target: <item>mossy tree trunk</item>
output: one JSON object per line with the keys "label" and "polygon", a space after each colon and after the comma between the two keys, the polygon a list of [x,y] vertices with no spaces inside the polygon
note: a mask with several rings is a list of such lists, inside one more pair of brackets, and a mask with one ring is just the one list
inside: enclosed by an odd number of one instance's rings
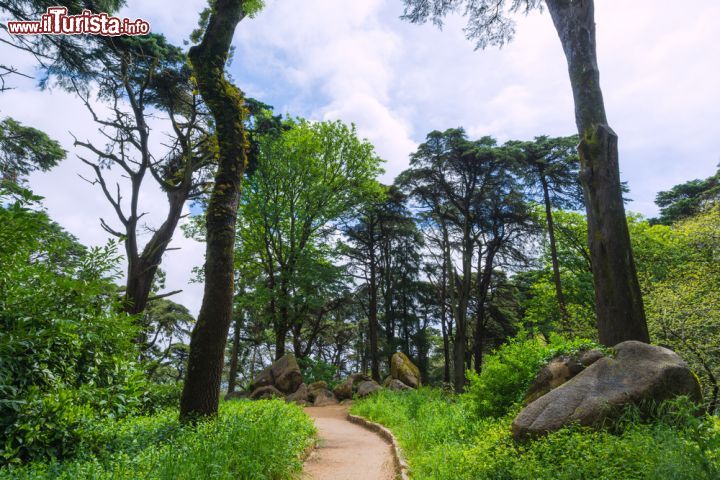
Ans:
{"label": "mossy tree trunk", "polygon": [[602,344],[610,346],[626,340],[650,341],[630,241],[623,202],[618,163],[618,137],[608,124],[600,85],[596,53],[596,43],[593,0],[545,0],[566,55],[575,106],[576,123],[581,140],[578,148],[581,162],[581,174],[588,220],[589,246],[592,260],[599,339]]}
{"label": "mossy tree trunk", "polygon": [[207,244],[206,248],[204,297],[196,324],[192,332],[186,378],[180,403],[180,417],[185,421],[217,414],[225,348],[231,320],[234,290],[233,267],[236,219],[241,181],[246,163],[246,134],[243,122],[246,114],[242,92],[225,78],[224,69],[235,28],[243,16],[243,0],[216,0],[201,44],[190,48],[189,56],[200,93],[214,118],[219,149],[218,167],[214,185],[206,212]]}

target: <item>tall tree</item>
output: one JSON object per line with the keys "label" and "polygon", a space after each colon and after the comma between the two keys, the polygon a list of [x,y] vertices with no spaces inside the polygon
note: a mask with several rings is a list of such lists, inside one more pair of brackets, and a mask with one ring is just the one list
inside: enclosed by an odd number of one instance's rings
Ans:
{"label": "tall tree", "polygon": [[[93,77],[98,87],[98,99],[105,103],[111,113],[106,117],[101,115],[90,96],[90,88],[73,77],[64,81],[79,96],[99,127],[99,132],[106,142],[106,146],[99,146],[89,140],[75,139],[74,145],[82,148],[92,156],[79,155],[80,159],[93,170],[94,176],[89,182],[98,185],[115,212],[119,226],[111,226],[111,222],[100,218],[103,229],[123,242],[128,266],[123,307],[129,314],[139,314],[146,308],[156,274],[180,220],[185,202],[205,193],[210,169],[215,160],[215,144],[200,98],[194,91],[185,57],[179,48],[169,45],[161,35],[152,35],[144,37],[116,39],[101,58]],[[167,195],[167,212],[161,224],[154,228],[144,225],[141,220],[148,212],[142,210],[149,207],[141,203],[141,190],[148,177],[152,178]],[[153,152],[149,120],[163,111],[171,132],[168,152]],[[120,170],[127,184],[121,187],[119,180],[113,187],[107,175],[110,169]],[[145,228],[153,232],[146,243],[142,245],[142,233]]]}
{"label": "tall tree", "polygon": [[496,142],[488,136],[476,141],[468,140],[463,129],[450,129],[444,132],[432,131],[411,157],[410,168],[398,176],[398,183],[418,204],[420,208],[447,222],[449,232],[457,236],[453,243],[459,246],[461,269],[458,274],[454,265],[450,242],[445,242],[450,291],[450,303],[455,325],[453,352],[454,362],[453,382],[457,392],[463,391],[465,383],[465,371],[468,335],[468,307],[472,298],[473,260],[476,246],[482,233],[481,219],[485,202],[493,192],[493,170],[477,157],[489,154],[487,150],[493,148]]}
{"label": "tall tree", "polygon": [[[619,170],[617,136],[608,124],[600,85],[597,58],[593,0],[545,0],[566,56],[575,106],[575,117],[580,139],[579,152],[581,164],[581,174],[588,220],[588,240],[594,267],[597,322],[601,344],[610,345],[626,340],[650,341],[625,215]],[[404,19],[420,24],[431,18],[438,25],[442,25],[443,18],[450,13],[461,9],[468,18],[467,36],[475,40],[478,48],[484,48],[489,45],[503,45],[511,39],[514,33],[514,22],[510,15],[521,10],[526,13],[543,5],[542,0],[473,0],[457,1],[435,0],[403,0],[405,7]]]}
{"label": "tall tree", "polygon": [[[396,186],[385,187],[384,198],[365,207],[356,220],[344,230],[349,245],[345,253],[349,258],[354,269],[361,273],[357,275],[364,281],[368,295],[368,332],[371,361],[371,373],[374,379],[380,381],[380,344],[379,337],[380,330],[379,311],[383,310],[383,324],[385,331],[384,353],[388,362],[396,350],[395,331],[398,322],[407,327],[407,308],[410,303],[407,290],[408,285],[416,280],[420,259],[419,250],[423,241],[413,219],[405,204],[405,197]],[[404,327],[404,352],[410,356],[408,329]]]}
{"label": "tall tree", "polygon": [[328,260],[334,253],[331,240],[341,221],[370,200],[378,189],[374,179],[380,170],[380,162],[371,144],[358,138],[354,128],[338,122],[310,122],[303,120],[288,120],[286,130],[279,135],[267,135],[259,140],[257,169],[248,180],[241,204],[242,214],[246,221],[237,231],[242,242],[261,263],[264,274],[260,288],[266,292],[267,308],[276,337],[275,344],[277,358],[284,356],[288,334],[293,333],[295,346],[299,346],[304,321],[313,310],[322,309],[327,288],[341,275]]}
{"label": "tall tree", "polygon": [[562,285],[558,257],[554,222],[552,210],[556,208],[577,209],[583,206],[582,189],[579,179],[579,164],[576,147],[578,140],[577,136],[552,138],[545,136],[535,137],[533,142],[508,142],[509,145],[519,147],[521,154],[521,162],[529,168],[521,170],[527,181],[531,195],[539,191],[541,201],[544,207],[550,251],[556,298],[565,330],[569,332],[569,325],[570,319],[562,289]]}
{"label": "tall tree", "polygon": [[448,226],[441,216],[436,216],[432,212],[428,214],[420,215],[418,220],[426,239],[425,243],[427,250],[424,271],[430,283],[434,286],[436,293],[439,297],[439,319],[441,326],[443,361],[443,382],[450,383],[451,379],[451,355],[450,346],[453,336],[453,320],[449,310],[449,288],[448,284],[450,253]]}
{"label": "tall tree", "polygon": [[233,267],[236,221],[241,182],[246,164],[247,139],[243,120],[246,115],[243,93],[225,77],[225,66],[236,27],[243,17],[262,7],[258,2],[239,0],[218,0],[213,3],[201,43],[190,48],[189,57],[199,90],[214,119],[219,153],[218,166],[206,216],[206,254],[204,270],[205,286],[202,304],[191,338],[187,372],[180,404],[180,418],[185,421],[200,417],[216,415],[218,410],[224,352],[232,316],[234,289]]}
{"label": "tall tree", "polygon": [[[412,355],[408,345],[409,339],[407,327],[412,301],[411,296],[416,295],[415,287],[421,262],[420,250],[423,246],[423,239],[406,204],[407,197],[398,187],[393,185],[387,189],[387,198],[378,205],[378,223],[380,238],[379,258],[384,324],[386,341],[385,350],[388,363],[400,345],[407,355]],[[403,343],[399,344],[396,339],[396,327],[402,330]]]}
{"label": "tall tree", "polygon": [[478,197],[478,218],[480,235],[478,239],[477,269],[475,285],[476,291],[476,319],[474,327],[473,351],[475,371],[479,373],[482,367],[482,362],[490,319],[492,290],[498,267],[517,268],[525,265],[527,261],[525,251],[526,240],[534,231],[531,215],[513,161],[513,147],[503,146],[484,146],[476,150],[475,157],[484,170],[482,182],[487,193]]}
{"label": "tall tree", "polygon": [[371,373],[372,378],[376,381],[380,382],[380,367],[378,334],[379,330],[378,321],[378,296],[380,279],[379,272],[379,256],[380,240],[379,217],[376,204],[369,204],[361,213],[356,223],[347,227],[344,232],[349,244],[345,252],[354,268],[360,271],[364,281],[368,295],[368,332]]}

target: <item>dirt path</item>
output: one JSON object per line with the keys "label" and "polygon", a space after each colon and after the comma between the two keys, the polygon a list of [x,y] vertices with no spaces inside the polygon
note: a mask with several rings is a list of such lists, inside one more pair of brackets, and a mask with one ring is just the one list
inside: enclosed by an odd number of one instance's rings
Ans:
{"label": "dirt path", "polygon": [[318,447],[305,462],[302,480],[391,480],[395,477],[390,445],[377,435],[347,420],[347,407],[339,405],[321,407],[308,407],[304,411],[314,419],[320,439]]}

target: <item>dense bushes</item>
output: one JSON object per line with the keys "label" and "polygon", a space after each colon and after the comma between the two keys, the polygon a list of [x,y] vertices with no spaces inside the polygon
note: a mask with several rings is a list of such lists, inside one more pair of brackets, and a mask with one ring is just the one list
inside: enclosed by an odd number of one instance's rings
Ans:
{"label": "dense bushes", "polygon": [[66,480],[132,480],[141,478],[148,480],[190,480],[208,478],[220,480],[253,479],[271,479],[276,480],[290,478],[301,469],[301,454],[313,443],[314,427],[311,420],[295,405],[274,401],[235,401],[222,403],[219,417],[193,426],[180,426],[177,409],[167,409],[152,416],[131,417],[120,421],[107,420],[96,424],[93,442],[85,444],[77,459],[63,462],[35,462],[24,466],[0,468],[0,480],[12,479],[19,480],[61,479]]}
{"label": "dense bushes", "polygon": [[590,340],[568,340],[553,334],[548,343],[539,338],[523,340],[521,335],[500,347],[495,353],[486,357],[482,371],[479,375],[472,371],[468,372],[470,382],[465,399],[472,405],[474,413],[480,417],[505,415],[513,406],[522,400],[530,384],[541,367],[554,357],[561,354],[572,354],[584,349],[601,348]]}
{"label": "dense bushes", "polygon": [[621,419],[612,426],[612,431],[569,428],[518,446],[513,440],[510,427],[526,388],[542,363],[556,354],[574,351],[592,345],[584,341],[568,342],[554,337],[548,346],[539,340],[511,342],[486,359],[485,368],[479,376],[473,376],[467,394],[456,396],[433,389],[397,393],[385,391],[357,402],[351,412],[388,426],[397,437],[408,459],[414,479],[466,479],[470,480],[497,479],[630,479],[720,479],[720,421],[717,417],[699,416],[695,406],[683,399],[661,405],[652,417],[645,417],[646,410],[629,407]]}
{"label": "dense bushes", "polygon": [[116,313],[117,288],[111,281],[118,262],[113,247],[86,249],[38,209],[39,198],[20,188],[4,184],[0,188],[0,363],[0,430],[3,439],[0,445],[0,463],[46,457],[61,457],[73,454],[82,446],[84,433],[91,429],[91,423],[98,418],[119,418],[138,410],[142,405],[146,390],[143,374],[134,363],[136,353],[133,343],[136,333],[129,317]]}
{"label": "dense bushes", "polygon": [[317,381],[323,381],[327,383],[330,389],[334,388],[338,381],[337,377],[338,371],[337,367],[321,360],[308,357],[298,359],[304,381],[308,385]]}

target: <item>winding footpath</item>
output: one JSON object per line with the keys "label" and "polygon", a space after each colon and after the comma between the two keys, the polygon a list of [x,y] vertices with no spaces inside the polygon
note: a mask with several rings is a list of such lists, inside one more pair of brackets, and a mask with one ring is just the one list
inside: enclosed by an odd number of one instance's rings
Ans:
{"label": "winding footpath", "polygon": [[318,431],[319,441],[318,448],[311,453],[304,465],[303,480],[391,480],[395,478],[391,446],[376,434],[347,420],[347,408],[341,404],[321,407],[306,407],[305,412],[314,419]]}

